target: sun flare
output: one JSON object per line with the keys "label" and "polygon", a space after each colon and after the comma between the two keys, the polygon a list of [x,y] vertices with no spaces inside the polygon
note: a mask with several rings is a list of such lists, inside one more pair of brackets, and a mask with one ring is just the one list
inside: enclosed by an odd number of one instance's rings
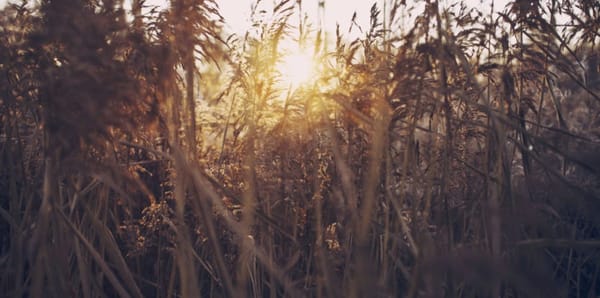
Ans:
{"label": "sun flare", "polygon": [[316,65],[314,57],[309,52],[298,49],[299,50],[292,51],[282,57],[276,66],[277,70],[281,75],[281,81],[284,86],[296,88],[302,85],[309,83],[316,76]]}

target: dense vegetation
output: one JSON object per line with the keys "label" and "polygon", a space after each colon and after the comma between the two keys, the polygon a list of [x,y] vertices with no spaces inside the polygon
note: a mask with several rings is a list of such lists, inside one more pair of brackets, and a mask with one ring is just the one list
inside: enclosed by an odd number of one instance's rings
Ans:
{"label": "dense vegetation", "polygon": [[[486,6],[470,9],[459,1],[387,1],[385,7],[372,6],[370,28],[349,28],[362,36],[354,41],[344,37],[348,27],[325,33],[302,17],[302,1],[283,1],[271,11],[254,10],[253,25],[244,36],[226,34],[216,0],[172,0],[168,9],[143,9],[144,0],[133,0],[131,10],[117,0],[41,0],[8,5],[0,13],[0,296],[13,297],[442,297],[597,297],[600,293],[600,51],[600,3],[589,0],[512,1],[504,7]],[[286,60],[284,45],[295,44],[310,51],[320,68],[311,80],[287,85],[277,61]]]}

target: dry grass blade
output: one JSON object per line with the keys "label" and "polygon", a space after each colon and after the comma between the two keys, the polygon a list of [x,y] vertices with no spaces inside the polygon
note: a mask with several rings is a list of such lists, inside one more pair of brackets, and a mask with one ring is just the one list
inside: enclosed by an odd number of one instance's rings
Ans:
{"label": "dry grass blade", "polygon": [[558,247],[563,248],[588,249],[596,249],[600,248],[600,241],[580,241],[568,239],[529,239],[527,240],[519,241],[516,245],[521,247],[534,248]]}
{"label": "dry grass blade", "polygon": [[92,275],[91,277],[88,265],[83,257],[77,236],[75,236],[74,247],[77,264],[79,272],[79,279],[81,283],[82,293],[84,298],[91,298],[91,287],[90,282],[92,279]]}
{"label": "dry grass blade", "polygon": [[[201,174],[198,169],[191,169],[191,174],[198,190],[202,189],[203,196],[211,202],[223,217],[231,230],[235,233],[238,239],[247,239],[248,234],[244,232],[248,231],[238,223],[227,210],[219,196],[214,191],[207,180]],[[292,297],[301,297],[294,288],[292,282],[288,279],[283,271],[275,267],[267,255],[259,248],[255,246],[255,242],[251,242],[239,240],[244,247],[246,249],[256,256],[257,258],[276,279],[285,287],[286,293]]]}
{"label": "dry grass blade", "polygon": [[106,276],[111,284],[118,293],[120,297],[132,297],[123,286],[117,277],[110,268],[110,267],[94,247],[85,237],[79,230],[68,218],[60,209],[57,212],[79,240],[85,247]]}
{"label": "dry grass blade", "polygon": [[89,209],[86,213],[90,215],[86,218],[91,221],[93,229],[98,233],[100,242],[105,249],[105,251],[109,256],[111,260],[115,263],[115,266],[123,279],[127,287],[132,293],[134,297],[143,297],[143,296],[135,281],[133,276],[125,261],[116,241],[113,236],[110,230],[108,230],[107,226],[98,220]]}

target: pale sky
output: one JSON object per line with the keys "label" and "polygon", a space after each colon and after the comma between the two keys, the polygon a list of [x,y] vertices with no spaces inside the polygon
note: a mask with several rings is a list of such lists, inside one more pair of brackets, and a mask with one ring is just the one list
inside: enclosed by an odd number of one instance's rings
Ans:
{"label": "pale sky", "polygon": [[[347,25],[354,12],[357,12],[357,19],[359,24],[367,26],[369,20],[370,8],[376,1],[382,10],[385,0],[325,0],[325,27],[329,29],[334,29],[337,22],[342,26]],[[221,0],[217,2],[221,8],[222,13],[227,20],[239,20],[243,19],[247,16],[251,4],[255,0]],[[302,0],[303,11],[313,18],[316,24],[318,13],[318,4],[319,0]],[[471,6],[479,6],[483,3],[490,3],[490,0],[469,0],[464,1]],[[496,4],[498,8],[503,8],[508,0],[495,0]],[[278,1],[268,0],[262,1],[270,4]],[[387,0],[388,4],[393,1]],[[158,2],[161,0],[152,0]],[[441,1],[444,2],[451,2],[449,1]]]}
{"label": "pale sky", "polygon": [[[336,24],[340,24],[340,28],[343,33],[347,33],[354,11],[357,15],[356,21],[364,29],[368,28],[370,11],[371,6],[377,1],[380,10],[383,9],[383,4],[386,0],[325,0],[325,7],[323,20],[325,29],[330,32],[335,32]],[[233,33],[241,33],[248,27],[250,10],[251,5],[256,0],[217,0],[222,14]],[[302,5],[303,13],[308,14],[310,22],[317,26],[319,13],[319,0],[303,0]],[[466,0],[465,2],[470,6],[477,6],[488,5],[492,0]],[[500,11],[509,0],[495,0],[496,6],[495,10]],[[263,0],[263,6],[270,11],[273,6],[274,0]],[[152,2],[159,3],[165,0],[147,0],[148,3]],[[389,0],[387,2],[393,2]]]}
{"label": "pale sky", "polygon": [[[385,0],[325,0],[324,22],[324,26],[327,31],[334,32],[336,23],[339,23],[342,32],[346,33],[348,29],[353,14],[357,11],[357,23],[364,28],[368,27],[370,8],[377,1],[381,10]],[[226,21],[228,29],[235,33],[241,33],[248,27],[250,10],[251,5],[256,0],[217,0],[221,12]],[[310,20],[316,27],[318,23],[318,4],[319,0],[302,0],[303,12],[308,14]],[[466,0],[465,2],[471,6],[477,6],[488,5],[492,0]],[[170,0],[146,0],[147,5],[164,5]],[[500,11],[509,0],[495,0],[496,6],[495,10]],[[272,0],[262,0],[264,7],[267,11],[270,11],[274,2],[279,2]],[[0,0],[0,8],[7,4],[7,0]],[[441,2],[455,2],[447,0]],[[20,0],[11,0],[17,2]]]}

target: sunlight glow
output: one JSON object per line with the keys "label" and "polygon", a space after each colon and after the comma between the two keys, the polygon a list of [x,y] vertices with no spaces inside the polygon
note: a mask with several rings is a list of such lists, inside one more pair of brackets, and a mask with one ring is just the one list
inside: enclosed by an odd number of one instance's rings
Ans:
{"label": "sunlight glow", "polygon": [[312,55],[306,51],[298,50],[290,52],[289,54],[283,56],[276,66],[277,72],[281,73],[281,83],[286,87],[297,88],[310,82],[316,76],[316,64]]}

